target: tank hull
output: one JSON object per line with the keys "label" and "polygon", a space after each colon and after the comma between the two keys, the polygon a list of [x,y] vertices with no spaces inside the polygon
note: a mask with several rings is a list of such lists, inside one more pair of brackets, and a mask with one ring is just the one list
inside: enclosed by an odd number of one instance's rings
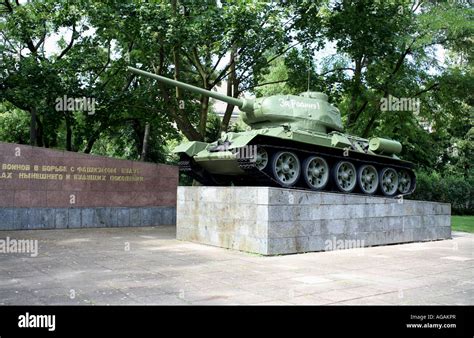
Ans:
{"label": "tank hull", "polygon": [[[316,157],[324,159],[329,170],[341,162],[349,162],[354,165],[356,170],[370,166],[379,172],[385,168],[393,168],[397,173],[404,172],[410,180],[410,188],[390,195],[397,196],[410,194],[415,190],[416,180],[412,163],[401,160],[394,154],[376,154],[368,148],[369,140],[334,132],[329,134],[289,130],[283,127],[267,128],[239,133],[224,133],[218,141],[211,143],[199,143],[199,147],[193,142],[183,143],[174,151],[180,155],[180,170],[205,185],[229,185],[268,186],[281,186],[290,188],[335,191],[368,194],[378,194],[387,196],[381,188],[369,193],[362,188],[355,187],[349,191],[338,189],[337,178],[337,172],[329,177],[324,187],[313,187],[305,179],[304,169],[302,165],[307,159]],[[277,172],[272,169],[272,158],[281,152],[295,155],[300,164],[301,174],[295,182],[288,184],[279,180]],[[268,165],[264,168],[258,166],[257,157],[258,149],[264,149],[268,154]],[[361,176],[362,172],[355,174]]]}

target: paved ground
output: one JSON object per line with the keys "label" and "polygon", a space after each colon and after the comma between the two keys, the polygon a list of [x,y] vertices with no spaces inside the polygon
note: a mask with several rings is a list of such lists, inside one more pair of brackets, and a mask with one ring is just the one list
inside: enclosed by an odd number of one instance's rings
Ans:
{"label": "paved ground", "polygon": [[0,232],[0,239],[38,239],[39,254],[36,258],[25,254],[0,253],[0,304],[237,304],[470,304],[474,304],[474,235],[455,232],[452,240],[283,256],[265,257],[174,240],[175,227],[133,228],[16,231]]}

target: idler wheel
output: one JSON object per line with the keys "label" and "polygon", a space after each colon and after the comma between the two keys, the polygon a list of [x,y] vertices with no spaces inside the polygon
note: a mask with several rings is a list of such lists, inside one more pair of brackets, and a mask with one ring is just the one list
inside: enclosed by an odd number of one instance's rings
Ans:
{"label": "idler wheel", "polygon": [[269,161],[269,157],[267,152],[264,148],[260,147],[259,146],[257,151],[256,158],[256,165],[257,169],[262,170],[266,167]]}
{"label": "idler wheel", "polygon": [[398,190],[401,194],[405,194],[409,192],[411,188],[412,182],[411,176],[407,170],[401,169],[398,173]]}

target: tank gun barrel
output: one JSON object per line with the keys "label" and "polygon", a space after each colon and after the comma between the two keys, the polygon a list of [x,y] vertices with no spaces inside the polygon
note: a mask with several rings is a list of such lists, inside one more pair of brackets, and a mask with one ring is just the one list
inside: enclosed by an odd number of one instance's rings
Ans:
{"label": "tank gun barrel", "polygon": [[128,70],[138,75],[139,75],[151,78],[171,86],[175,86],[185,90],[189,90],[189,91],[216,99],[233,105],[238,107],[243,110],[248,110],[252,105],[246,104],[246,100],[242,100],[215,92],[211,91],[191,85],[178,81],[165,77],[148,72],[133,67],[127,66]]}

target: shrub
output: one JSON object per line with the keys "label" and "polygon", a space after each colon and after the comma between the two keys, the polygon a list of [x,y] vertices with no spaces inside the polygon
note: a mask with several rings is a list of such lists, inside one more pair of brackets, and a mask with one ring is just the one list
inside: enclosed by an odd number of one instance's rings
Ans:
{"label": "shrub", "polygon": [[471,176],[467,177],[459,176],[442,176],[435,172],[430,173],[422,172],[417,172],[417,186],[414,194],[408,197],[410,199],[434,201],[447,203],[451,203],[452,207],[452,213],[462,215],[466,214],[470,215],[474,214],[474,207],[472,186],[474,186],[474,180]]}

